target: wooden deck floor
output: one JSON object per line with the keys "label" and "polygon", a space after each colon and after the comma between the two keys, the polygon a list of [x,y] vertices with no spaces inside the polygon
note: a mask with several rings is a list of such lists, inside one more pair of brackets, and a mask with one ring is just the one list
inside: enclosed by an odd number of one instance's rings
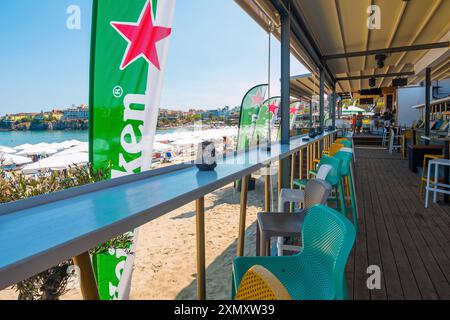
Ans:
{"label": "wooden deck floor", "polygon": [[[390,156],[386,150],[356,149],[357,157],[355,178],[359,211],[359,230],[356,244],[349,261],[347,272],[350,298],[357,299],[450,299],[450,207],[446,205],[431,205],[429,209],[424,208],[423,200],[418,197],[420,179],[408,169],[407,162],[396,155]],[[381,290],[368,290],[366,283],[368,276],[366,272],[369,265],[378,265],[381,269]]]}

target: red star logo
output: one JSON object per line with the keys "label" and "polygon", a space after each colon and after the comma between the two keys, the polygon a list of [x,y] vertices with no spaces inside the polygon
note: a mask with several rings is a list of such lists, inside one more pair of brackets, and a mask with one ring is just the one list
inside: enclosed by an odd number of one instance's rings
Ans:
{"label": "red star logo", "polygon": [[167,28],[153,25],[152,8],[151,1],[148,1],[143,10],[137,23],[119,22],[111,22],[111,24],[122,36],[128,43],[128,46],[124,57],[121,64],[120,70],[124,70],[129,65],[142,56],[147,62],[151,62],[160,71],[160,65],[157,52],[156,43],[168,37],[171,33],[171,28]]}
{"label": "red star logo", "polygon": [[276,115],[277,111],[279,107],[278,106],[275,102],[272,102],[272,103],[268,105],[268,111],[274,115]]}
{"label": "red star logo", "polygon": [[296,114],[298,111],[297,106],[294,106],[290,108],[290,114]]}
{"label": "red star logo", "polygon": [[255,95],[251,96],[252,102],[254,106],[258,106],[259,105],[264,101],[264,97],[262,96],[261,91],[258,91]]}

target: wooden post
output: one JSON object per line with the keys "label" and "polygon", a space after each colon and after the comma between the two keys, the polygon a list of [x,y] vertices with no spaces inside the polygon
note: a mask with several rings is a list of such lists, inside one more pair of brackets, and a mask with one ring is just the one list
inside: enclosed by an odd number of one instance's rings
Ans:
{"label": "wooden post", "polygon": [[270,203],[270,192],[271,186],[270,177],[270,164],[267,168],[267,173],[265,177],[265,210],[266,212],[270,212],[271,208]]}
{"label": "wooden post", "polygon": [[[264,198],[264,210],[265,212],[269,212],[271,211],[270,200],[270,190],[271,186],[270,177],[270,164],[266,169],[266,174],[264,178],[265,179]],[[257,222],[256,239],[256,256],[260,256],[261,252],[260,243],[260,234],[259,225]]]}
{"label": "wooden post", "polygon": [[205,255],[205,218],[204,197],[203,197],[196,200],[196,222],[197,244],[197,300],[206,300],[206,278]]}
{"label": "wooden post", "polygon": [[290,186],[291,184],[291,189],[293,189],[293,185],[295,172],[295,167],[296,155],[294,152],[291,156],[291,182]]}
{"label": "wooden post", "polygon": [[280,200],[279,198],[282,186],[283,168],[283,161],[280,160],[278,163],[279,165],[278,172],[278,176],[277,193],[277,197],[278,201]]}
{"label": "wooden post", "polygon": [[299,154],[299,179],[302,179],[303,177],[303,153],[304,149],[300,149]]}
{"label": "wooden post", "polygon": [[311,145],[307,145],[306,150],[307,157],[306,158],[307,165],[306,169],[307,171],[306,173],[307,179],[310,179],[310,169],[311,171],[310,164],[310,153]]}
{"label": "wooden post", "polygon": [[100,300],[100,296],[99,296],[97,284],[89,252],[85,252],[73,258],[74,265],[78,267],[80,271],[80,284],[82,295],[84,300]]}
{"label": "wooden post", "polygon": [[241,186],[240,209],[239,235],[238,241],[237,252],[237,256],[243,256],[244,254],[245,239],[246,217],[247,204],[248,188],[248,176],[244,176],[242,180]]}

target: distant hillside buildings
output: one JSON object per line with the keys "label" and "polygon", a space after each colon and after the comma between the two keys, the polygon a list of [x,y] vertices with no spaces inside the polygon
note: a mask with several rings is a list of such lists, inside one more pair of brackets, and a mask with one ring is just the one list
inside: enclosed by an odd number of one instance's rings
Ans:
{"label": "distant hillside buildings", "polygon": [[[74,106],[64,110],[54,109],[48,112],[8,114],[0,117],[0,130],[64,130],[69,129],[80,130],[84,130],[88,128],[89,120],[89,107],[86,105]],[[191,109],[184,111],[165,109],[160,109],[158,122],[158,126],[162,128],[167,127],[175,127],[192,124],[200,120],[206,123],[215,124],[238,125],[240,114],[240,107],[229,108],[229,106],[213,110],[203,110]]]}
{"label": "distant hillside buildings", "polygon": [[89,109],[87,105],[80,105],[82,106],[70,108],[66,110],[63,111],[63,115],[62,120],[68,121],[73,120],[89,120]]}
{"label": "distant hillside buildings", "polygon": [[26,113],[10,114],[0,117],[0,130],[17,130],[22,131],[29,130],[33,131],[50,130],[64,130],[68,129],[79,130],[86,130],[88,127],[89,113],[89,109],[87,105],[82,105],[77,107],[75,106],[65,110],[54,109],[48,112],[32,113]]}

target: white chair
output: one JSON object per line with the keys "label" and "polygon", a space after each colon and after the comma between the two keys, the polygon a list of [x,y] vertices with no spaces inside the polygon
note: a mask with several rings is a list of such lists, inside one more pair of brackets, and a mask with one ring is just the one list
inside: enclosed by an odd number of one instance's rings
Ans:
{"label": "white chair", "polygon": [[382,147],[386,147],[387,145],[387,128],[383,127],[382,142]]}
{"label": "white chair", "polygon": [[396,144],[398,145],[393,144],[395,143],[395,138],[399,138],[400,137],[399,135],[395,135],[394,130],[393,128],[390,129],[389,146],[389,153],[392,154],[394,149],[399,150],[400,150],[401,146],[402,145]]}
{"label": "white chair", "polygon": [[[305,191],[296,189],[281,189],[280,192],[279,203],[278,208],[278,212],[284,212],[284,208],[285,204],[290,203],[298,203],[304,205],[305,199]],[[284,243],[284,237],[278,237],[277,240],[278,256],[282,256],[284,250],[299,251],[300,248],[296,246],[286,246]],[[316,179],[321,180],[325,180],[327,176],[332,169],[330,165],[323,164],[319,169],[316,176]]]}
{"label": "white chair", "polygon": [[[429,192],[432,191],[433,193],[433,202],[436,203],[437,201],[437,193],[450,194],[450,185],[445,183],[439,183],[438,176],[439,170],[439,166],[450,166],[450,159],[433,159],[428,162],[427,178],[426,191],[425,204],[425,208],[428,208],[429,198]],[[430,180],[431,172],[431,168],[433,165],[435,166],[434,171],[434,181],[432,185]]]}

